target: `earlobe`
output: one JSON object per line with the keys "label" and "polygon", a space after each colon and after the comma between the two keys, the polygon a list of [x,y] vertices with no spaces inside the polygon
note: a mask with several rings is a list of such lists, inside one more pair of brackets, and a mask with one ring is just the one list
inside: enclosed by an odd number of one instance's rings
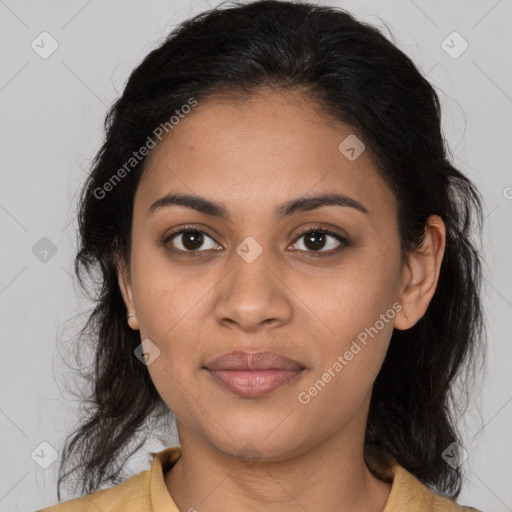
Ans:
{"label": "earlobe", "polygon": [[116,257],[116,264],[118,279],[118,283],[127,311],[127,320],[128,324],[134,331],[139,329],[135,306],[133,290],[129,272],[124,261],[123,261],[118,257]]}
{"label": "earlobe", "polygon": [[402,286],[399,301],[403,309],[397,313],[394,328],[401,330],[405,330],[414,326],[424,315],[427,310],[436,289],[445,248],[446,232],[444,223],[439,216],[430,216],[427,222],[423,243],[419,249],[410,253],[403,270]]}

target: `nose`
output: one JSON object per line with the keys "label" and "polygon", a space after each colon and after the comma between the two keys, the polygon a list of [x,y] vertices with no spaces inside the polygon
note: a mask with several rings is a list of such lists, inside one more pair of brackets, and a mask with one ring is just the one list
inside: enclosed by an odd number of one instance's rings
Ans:
{"label": "nose", "polygon": [[291,292],[285,281],[283,269],[269,260],[264,251],[259,257],[249,263],[236,254],[232,259],[231,270],[216,288],[217,294],[214,307],[215,318],[218,323],[233,328],[237,328],[249,332],[254,332],[260,329],[284,325],[291,320],[293,311],[290,299]]}

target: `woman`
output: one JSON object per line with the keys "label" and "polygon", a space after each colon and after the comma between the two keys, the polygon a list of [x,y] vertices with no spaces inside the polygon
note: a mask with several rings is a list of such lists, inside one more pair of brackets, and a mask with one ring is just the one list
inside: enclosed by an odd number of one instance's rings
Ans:
{"label": "woman", "polygon": [[[87,417],[68,440],[62,455],[59,485],[74,474],[84,496],[45,511],[254,511],[474,511],[455,502],[461,488],[464,453],[451,398],[455,378],[466,373],[482,353],[483,327],[480,293],[480,258],[469,237],[473,219],[481,221],[481,200],[471,181],[449,163],[441,129],[438,95],[407,57],[374,28],[335,8],[268,0],[208,11],[182,24],[133,71],[122,96],[108,113],[106,137],[81,196],[79,249],[75,272],[100,270],[101,286],[97,305],[84,329],[93,328],[95,371],[89,377],[95,387]],[[129,457],[128,446],[151,421],[166,420],[175,415],[180,441],[153,455],[151,468],[125,480],[121,455]]]}

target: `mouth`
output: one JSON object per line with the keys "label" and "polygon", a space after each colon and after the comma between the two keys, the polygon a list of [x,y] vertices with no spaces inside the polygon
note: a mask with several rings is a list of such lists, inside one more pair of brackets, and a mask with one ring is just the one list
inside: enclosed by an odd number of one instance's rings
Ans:
{"label": "mouth", "polygon": [[214,382],[220,385],[223,389],[228,390],[237,395],[247,397],[256,397],[265,395],[278,388],[295,380],[305,371],[305,367],[294,360],[273,352],[259,352],[253,353],[241,351],[234,351],[212,360],[203,367],[213,378]]}

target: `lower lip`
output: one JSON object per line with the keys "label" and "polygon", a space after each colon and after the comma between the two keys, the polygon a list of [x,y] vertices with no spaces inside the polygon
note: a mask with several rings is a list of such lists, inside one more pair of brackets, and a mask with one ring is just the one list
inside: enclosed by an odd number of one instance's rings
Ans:
{"label": "lower lip", "polygon": [[283,370],[279,369],[259,370],[211,370],[207,369],[217,382],[234,393],[241,396],[248,397],[255,397],[264,395],[283,385],[287,384],[293,380],[303,372],[303,370]]}

